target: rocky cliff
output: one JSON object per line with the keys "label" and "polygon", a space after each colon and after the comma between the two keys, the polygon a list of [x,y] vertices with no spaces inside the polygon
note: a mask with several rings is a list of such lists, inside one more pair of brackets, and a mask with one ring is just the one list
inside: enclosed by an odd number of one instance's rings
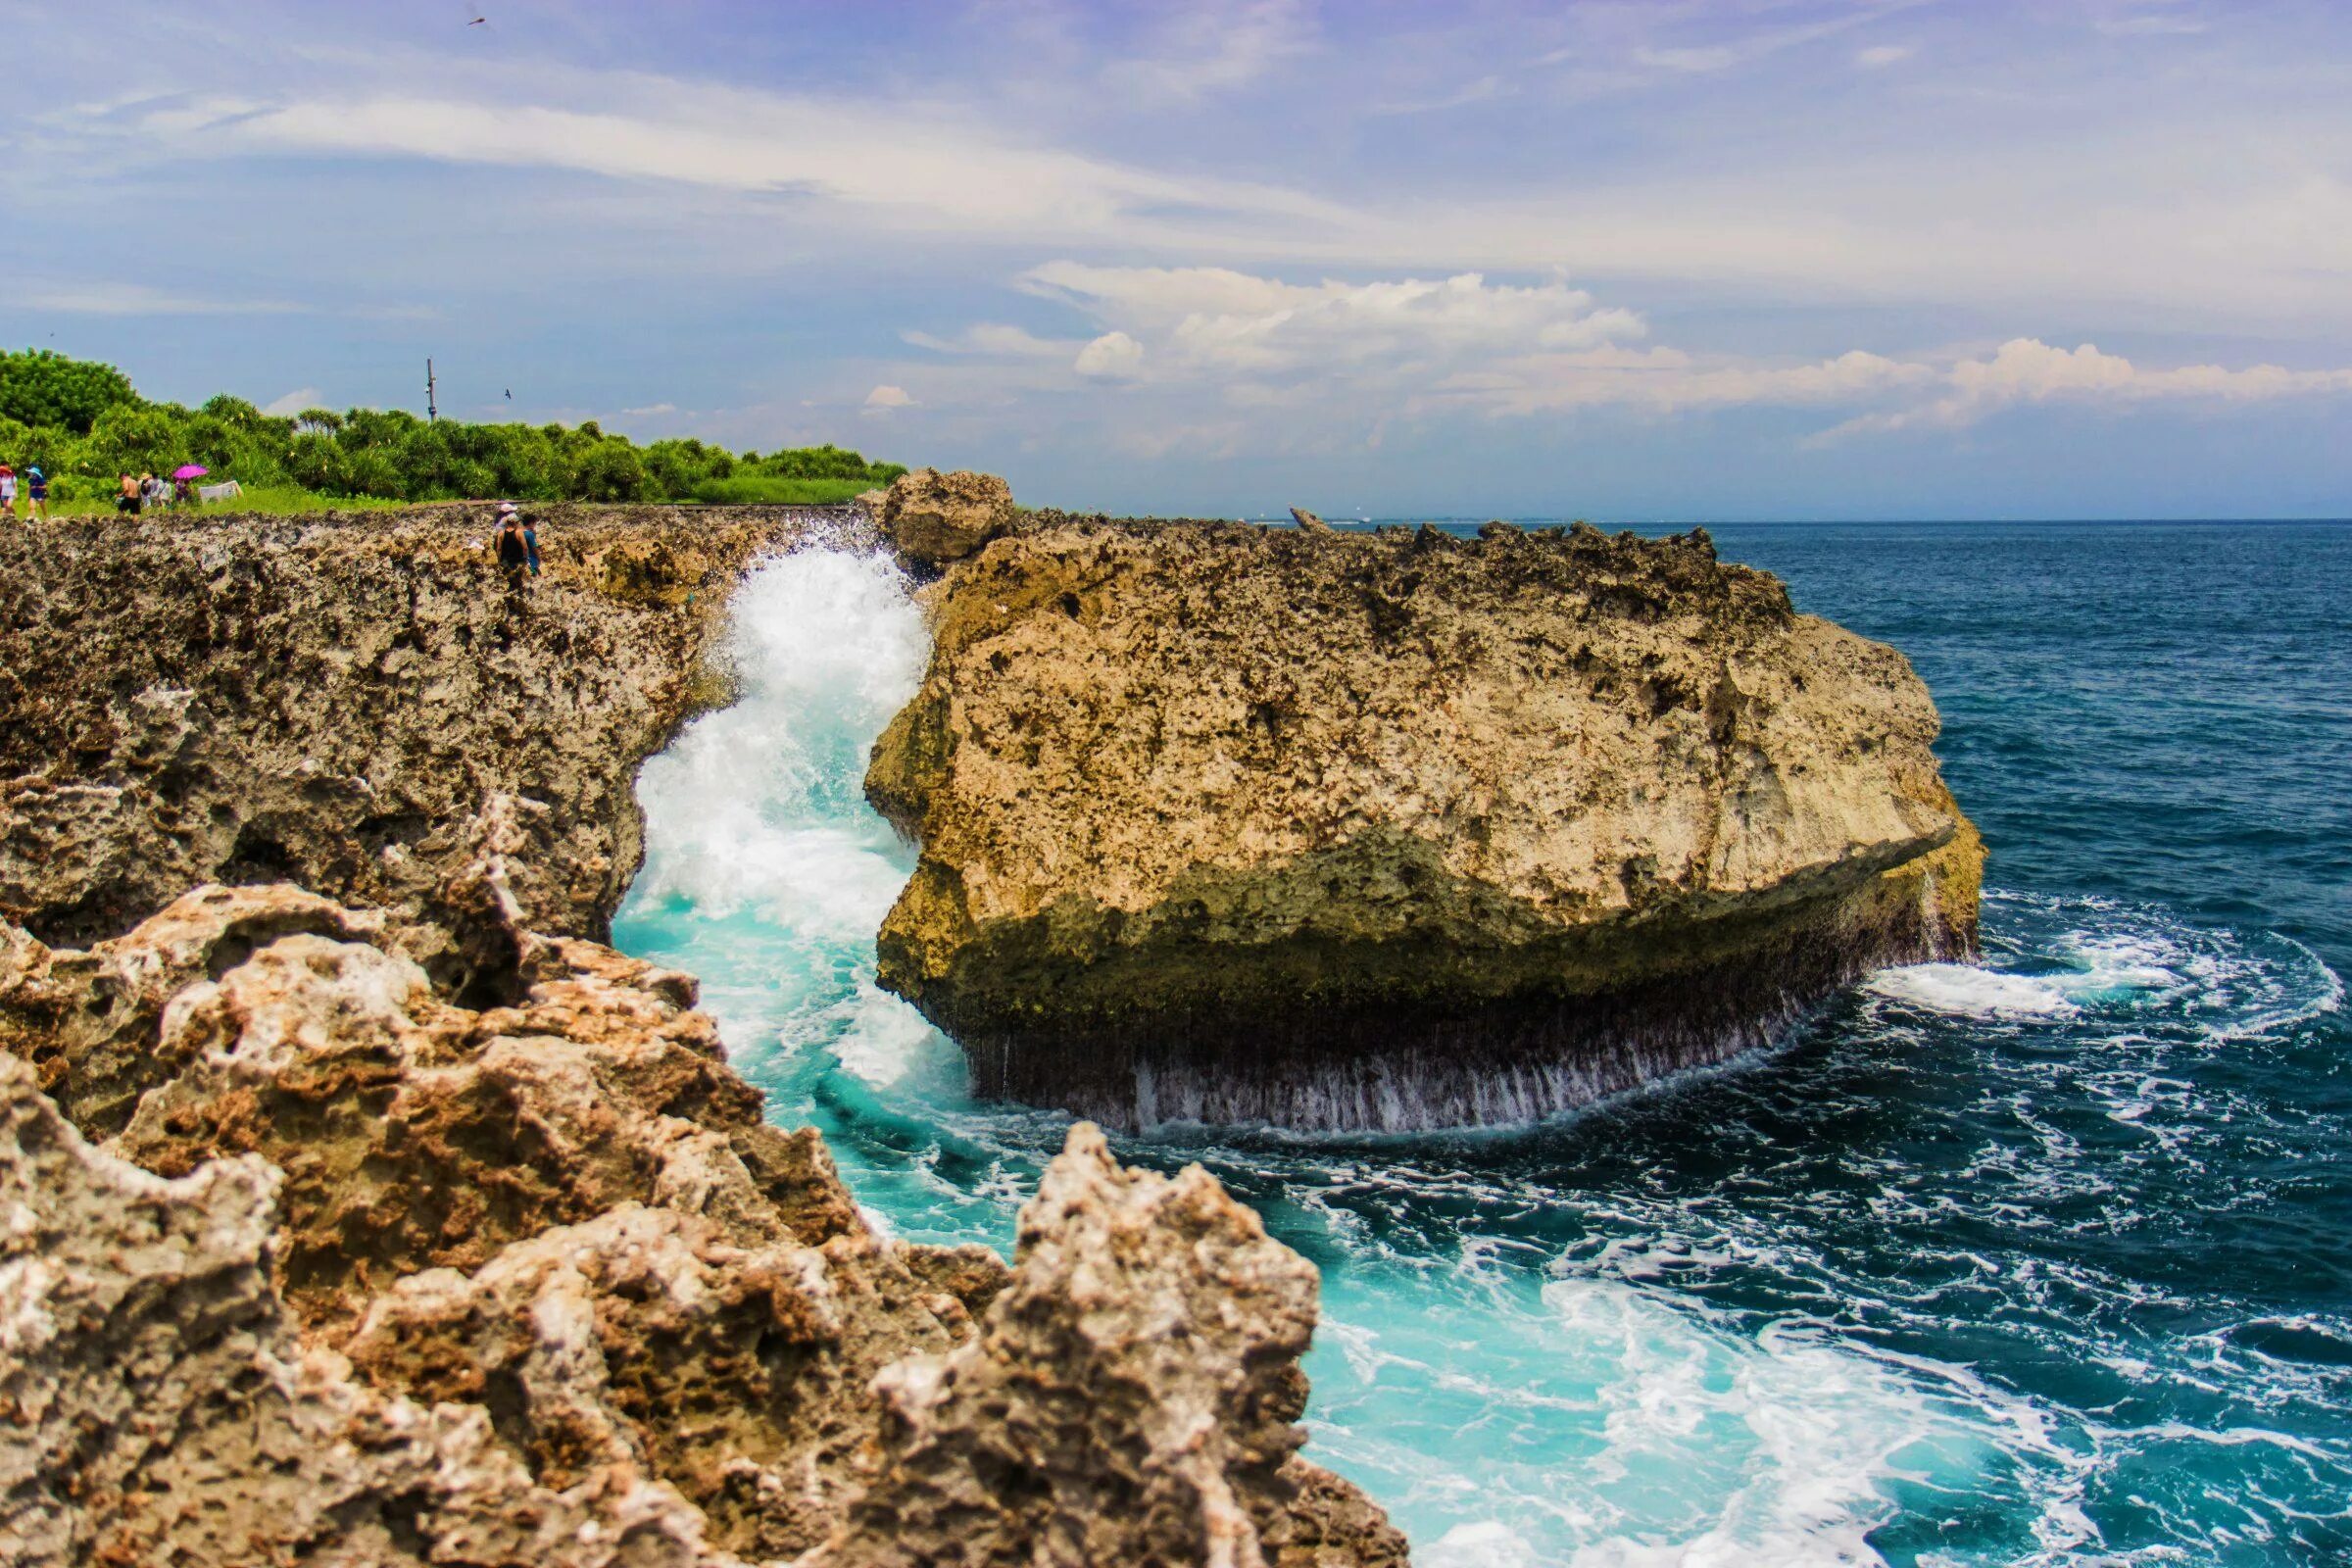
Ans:
{"label": "rocky cliff", "polygon": [[846,511],[546,507],[539,529],[545,573],[520,600],[506,595],[490,561],[488,509],[454,507],[295,518],[159,515],[134,524],[85,519],[0,530],[0,914],[54,942],[113,937],[195,883],[291,880],[332,897],[377,906],[413,905],[475,853],[482,803],[503,794],[532,848],[514,889],[540,929],[599,936],[642,858],[634,768],[722,689],[705,662],[728,586],[750,561],[815,528],[848,526]]}
{"label": "rocky cliff", "polygon": [[[1295,1458],[1316,1276],[1197,1167],[1174,1180],[1120,1169],[1082,1125],[1024,1215],[1013,1267],[984,1250],[892,1245],[864,1224],[814,1134],[765,1126],[757,1095],[729,1072],[690,981],[588,943],[511,928],[511,1002],[478,1010],[439,996],[408,949],[440,936],[283,886],[194,891],[119,940],[58,953],[11,927],[0,953],[0,1556],[13,1563],[631,1565],[1234,1565],[1238,1568],[1384,1568],[1404,1562],[1402,1543],[1354,1490]],[[115,1117],[128,1057],[145,1092],[111,1139],[91,1136]],[[478,865],[490,906],[512,911],[496,858]]]}
{"label": "rocky cliff", "polygon": [[1703,532],[1663,540],[1492,525],[1475,541],[1432,529],[1356,533],[1041,516],[1004,522],[926,592],[937,640],[926,681],[875,749],[867,794],[922,845],[919,868],[881,930],[882,979],[965,1045],[978,1089],[1131,1126],[1177,1118],[1384,1130],[1498,1122],[1544,1115],[1766,1040],[1826,992],[1876,965],[1973,952],[1982,846],[1938,776],[1934,704],[1899,654],[1795,611],[1777,579],[1719,561]]}
{"label": "rocky cliff", "polygon": [[1296,1457],[1316,1275],[1199,1170],[1171,1180],[1121,1169],[1082,1127],[1024,1215],[1016,1257],[894,1244],[866,1225],[813,1131],[777,1129],[727,1063],[692,982],[595,944],[638,858],[635,767],[725,684],[705,662],[726,590],[749,562],[843,515],[554,508],[540,529],[548,575],[518,601],[496,584],[480,546],[487,518],[459,509],[349,517],[56,524],[0,538],[0,1561],[43,1564],[852,1565],[1394,1567],[1404,1544],[1360,1493]]}

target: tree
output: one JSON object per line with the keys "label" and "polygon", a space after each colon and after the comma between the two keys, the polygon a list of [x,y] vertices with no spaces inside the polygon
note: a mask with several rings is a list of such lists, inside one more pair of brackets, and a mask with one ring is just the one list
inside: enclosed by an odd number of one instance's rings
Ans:
{"label": "tree", "polygon": [[621,438],[600,439],[573,461],[564,490],[568,499],[605,502],[623,502],[644,500],[649,487],[645,468],[635,447]]}
{"label": "tree", "polygon": [[169,471],[176,464],[180,433],[166,411],[153,405],[122,404],[106,409],[94,421],[78,467],[95,475]]}
{"label": "tree", "polygon": [[58,426],[81,435],[90,432],[99,416],[110,409],[140,402],[128,379],[112,365],[74,360],[53,351],[28,349],[21,353],[0,353],[0,414],[30,426]]}

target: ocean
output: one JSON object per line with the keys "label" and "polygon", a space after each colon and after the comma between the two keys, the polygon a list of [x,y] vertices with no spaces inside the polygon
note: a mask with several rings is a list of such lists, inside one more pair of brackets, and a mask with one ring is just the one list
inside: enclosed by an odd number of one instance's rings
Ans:
{"label": "ocean", "polygon": [[[2340,977],[2352,963],[2352,525],[2321,523],[1779,523],[1716,527],[1721,554],[1782,574],[1799,606],[1903,650],[1939,702],[1945,776],[1989,842],[1984,965],[1892,969],[1840,994],[1781,1047],[1536,1128],[1378,1140],[1204,1131],[1121,1141],[1123,1157],[1161,1168],[1200,1160],[1324,1272],[1307,1452],[1382,1501],[1431,1568],[1776,1564],[2309,1564],[2352,1562],[2352,1028]],[[867,1213],[904,1239],[1009,1246],[1013,1213],[1061,1139],[1064,1117],[970,1100],[954,1047],[873,983],[873,934],[913,858],[861,800],[865,751],[920,676],[924,629],[891,566],[841,549],[809,549],[762,566],[738,594],[733,637],[742,700],[698,721],[641,773],[650,856],[615,927],[620,947],[697,972],[734,1058],[782,1123],[821,1127]]]}

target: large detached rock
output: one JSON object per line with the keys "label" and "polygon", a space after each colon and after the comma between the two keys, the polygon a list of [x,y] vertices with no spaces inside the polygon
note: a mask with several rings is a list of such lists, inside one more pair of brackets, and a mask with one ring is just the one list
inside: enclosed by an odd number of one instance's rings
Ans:
{"label": "large detached rock", "polygon": [[1387,1130],[1507,1121],[1546,1114],[1762,1042],[1832,988],[1876,965],[1973,952],[1982,847],[1937,774],[1934,704],[1899,654],[1793,610],[1775,578],[1719,562],[1703,532],[1660,541],[1493,526],[1475,543],[1430,529],[1360,534],[1063,518],[999,538],[929,590],[937,646],[924,685],[875,748],[868,796],[922,843],[919,868],[881,930],[881,978],[965,1045],[978,1089],[1131,1126],[1180,1118]]}
{"label": "large detached rock", "polygon": [[905,562],[919,571],[931,571],[970,556],[1011,527],[1016,514],[1009,488],[1001,477],[963,470],[946,472],[923,467],[901,476],[890,485],[874,514],[881,533]]}
{"label": "large detached rock", "polygon": [[[688,978],[583,942],[520,928],[503,856],[486,854],[441,894],[479,922],[456,932],[343,907],[291,887],[200,888],[96,952],[58,951],[0,927],[0,1559],[12,1564],[465,1564],[492,1568],[719,1568],[789,1561],[1050,1565],[1227,1561],[1244,1568],[1389,1568],[1402,1544],[1355,1489],[1293,1457],[1316,1276],[1198,1170],[1171,1183],[1120,1171],[1089,1134],[1050,1169],[1011,1271],[986,1250],[896,1246],[866,1227],[813,1133],[766,1126],[758,1094],[729,1071]],[[469,955],[455,996],[417,958]],[[988,1510],[968,1531],[938,1509],[948,1494]],[[913,1392],[955,1384],[976,1396],[923,1403]]]}

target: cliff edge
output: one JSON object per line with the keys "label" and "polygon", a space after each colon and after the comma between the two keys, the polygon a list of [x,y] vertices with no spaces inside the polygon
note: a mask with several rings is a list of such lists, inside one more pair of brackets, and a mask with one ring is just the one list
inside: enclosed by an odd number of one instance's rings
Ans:
{"label": "cliff edge", "polygon": [[478,850],[468,826],[490,795],[510,796],[534,853],[516,864],[517,894],[540,930],[600,937],[643,857],[634,769],[695,712],[725,696],[705,659],[721,627],[727,591],[749,564],[818,529],[854,526],[849,511],[552,506],[535,510],[546,570],[520,599],[505,594],[490,561],[491,509],[455,506],[298,517],[160,514],[137,522],[73,518],[0,533],[0,914],[50,941],[81,943],[119,935],[194,884],[291,881],[353,903],[413,906]]}
{"label": "cliff edge", "polygon": [[1431,528],[1368,533],[1045,516],[1006,523],[925,591],[937,642],[923,686],[874,749],[867,795],[922,846],[918,869],[880,931],[881,979],[965,1046],[978,1090],[1132,1127],[1175,1119],[1390,1130],[1522,1121],[1762,1043],[1829,990],[1875,966],[1974,953],[1982,845],[1939,778],[1933,701],[1900,654],[1794,610],[1776,578],[1719,561],[1703,531],[1661,540],[1492,525],[1475,541]]}
{"label": "cliff edge", "polygon": [[0,544],[0,1559],[13,1564],[358,1565],[1082,1568],[1108,1561],[1170,1568],[1402,1568],[1405,1544],[1360,1492],[1297,1457],[1317,1275],[1198,1169],[1170,1179],[1124,1169],[1081,1127],[1023,1215],[1016,1256],[898,1244],[867,1225],[813,1130],[769,1126],[760,1093],[731,1071],[692,981],[596,944],[639,859],[636,767],[726,685],[706,662],[742,570],[817,530],[859,532],[861,514],[771,509],[548,508],[540,532],[547,575],[519,599],[503,591],[483,550],[487,512],[447,508],[327,518],[197,517],[27,526]]}

